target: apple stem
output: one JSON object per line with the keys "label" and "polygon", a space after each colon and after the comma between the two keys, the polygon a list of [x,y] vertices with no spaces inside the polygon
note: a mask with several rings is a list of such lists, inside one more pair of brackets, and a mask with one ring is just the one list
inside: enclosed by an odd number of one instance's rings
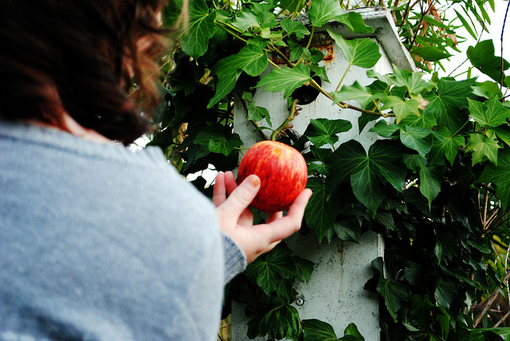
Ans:
{"label": "apple stem", "polygon": [[293,99],[290,109],[290,112],[288,116],[284,122],[275,130],[273,132],[270,139],[275,142],[277,136],[288,124],[290,122],[295,118],[295,114],[297,103],[300,101],[297,99]]}

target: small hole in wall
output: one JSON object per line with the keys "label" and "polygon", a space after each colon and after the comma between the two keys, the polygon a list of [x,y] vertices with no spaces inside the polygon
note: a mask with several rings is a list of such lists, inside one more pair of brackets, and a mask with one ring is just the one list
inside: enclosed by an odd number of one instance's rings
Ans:
{"label": "small hole in wall", "polygon": [[[309,85],[304,85],[299,88],[298,88],[292,93],[291,97],[295,99],[299,100],[299,105],[304,105],[312,103],[317,98],[320,93],[320,91],[316,89]],[[322,85],[322,84],[321,80],[319,76],[314,76],[313,79],[317,84]]]}

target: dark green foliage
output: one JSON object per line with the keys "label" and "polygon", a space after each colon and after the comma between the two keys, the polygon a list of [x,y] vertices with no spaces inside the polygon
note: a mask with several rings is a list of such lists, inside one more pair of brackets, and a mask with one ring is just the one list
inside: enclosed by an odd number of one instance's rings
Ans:
{"label": "dark green foliage", "polygon": [[[450,77],[426,79],[421,72],[402,70],[395,65],[391,74],[383,75],[367,70],[374,83],[365,86],[339,84],[337,91],[325,95],[342,107],[345,101],[357,101],[360,105],[352,107],[362,113],[358,120],[360,132],[373,120],[379,120],[370,130],[382,137],[367,150],[355,139],[338,145],[338,135],[353,129],[352,123],[342,119],[313,119],[302,136],[294,136],[291,130],[280,131],[281,140],[303,151],[309,167],[308,185],[314,192],[306,211],[302,233],[314,233],[320,243],[328,243],[335,239],[358,243],[359,236],[369,230],[382,234],[386,242],[385,257],[373,261],[374,277],[360,286],[379,295],[381,302],[381,329],[386,340],[432,340],[467,341],[510,339],[508,329],[495,327],[504,312],[493,309],[483,312],[484,304],[493,292],[500,293],[502,303],[506,299],[504,258],[509,241],[508,213],[510,206],[510,108],[497,84],[507,82],[505,72],[509,64],[495,56],[492,44],[483,41],[468,51],[474,67],[491,76],[494,82],[477,83],[476,79],[456,80]],[[338,1],[325,0],[272,2],[239,2],[239,8],[203,0],[192,3],[189,32],[174,56],[175,64],[164,80],[165,102],[154,121],[161,126],[149,144],[160,146],[184,176],[208,169],[225,171],[237,168],[243,138],[233,131],[233,102],[243,106],[256,131],[266,133],[257,122],[266,122],[273,129],[270,108],[254,100],[255,91],[282,92],[292,103],[294,90],[312,86],[316,92],[322,89],[317,77],[328,83],[326,71],[319,63],[323,56],[307,44],[316,29],[335,19],[357,33],[370,32],[357,13],[344,11]],[[349,325],[340,339],[325,316],[318,316],[318,320],[302,320],[293,304],[296,298],[295,284],[313,277],[313,263],[294,254],[283,244],[260,257],[229,285],[228,298],[244,303],[250,318],[248,336],[298,340],[364,340],[355,325]],[[420,59],[416,64],[426,71],[456,50],[449,35],[456,32],[453,24],[409,6],[393,7],[397,26],[405,46]],[[369,68],[379,60],[378,45],[368,39],[346,40],[331,33],[350,65]],[[476,27],[467,14],[486,20],[484,1],[470,2],[457,1],[462,7],[457,12],[460,21],[476,36]],[[302,9],[309,14],[310,26],[291,20]],[[262,74],[272,62],[268,55],[278,56],[288,67],[273,66],[270,72]],[[282,22],[274,15],[278,4],[288,9]],[[210,194],[204,179],[199,177],[193,182],[200,190]],[[169,10],[165,19],[169,25],[175,18]],[[179,3],[171,1],[169,6],[179,7]],[[256,211],[256,222],[262,219]]]}

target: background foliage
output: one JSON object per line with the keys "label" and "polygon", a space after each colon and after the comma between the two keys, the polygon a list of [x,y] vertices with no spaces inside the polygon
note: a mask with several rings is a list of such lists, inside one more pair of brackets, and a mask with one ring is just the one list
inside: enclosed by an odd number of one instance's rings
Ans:
{"label": "background foliage", "polygon": [[[356,243],[356,236],[370,230],[384,235],[386,242],[385,257],[373,260],[374,278],[361,286],[380,295],[382,338],[388,340],[510,340],[506,319],[510,311],[508,305],[508,213],[510,205],[510,112],[505,93],[510,81],[505,73],[510,64],[496,56],[492,41],[479,41],[468,49],[467,56],[471,65],[492,80],[480,82],[468,72],[455,78],[438,76],[447,73],[441,62],[458,52],[458,45],[466,40],[455,33],[461,25],[477,40],[495,7],[493,0],[391,1],[385,4],[370,0],[358,3],[329,0],[262,0],[227,2],[220,0],[194,0],[189,3],[189,25],[170,55],[162,60],[162,82],[165,100],[154,120],[160,129],[152,135],[150,145],[160,146],[182,175],[198,174],[193,184],[210,196],[210,188],[202,174],[206,170],[224,171],[236,169],[243,139],[233,129],[233,107],[235,98],[242,102],[255,129],[264,121],[272,124],[269,109],[254,101],[255,90],[282,92],[289,104],[289,123],[300,101],[306,100],[301,87],[313,88],[341,107],[348,107],[362,113],[359,119],[360,131],[368,122],[378,120],[372,131],[385,138],[374,143],[367,152],[355,139],[335,146],[339,135],[352,129],[352,123],[343,119],[312,119],[303,136],[297,136],[284,125],[271,132],[260,130],[261,136],[277,138],[303,152],[309,165],[308,187],[315,191],[306,212],[302,233],[314,233],[323,244],[337,238]],[[313,263],[294,254],[283,244],[253,263],[228,286],[228,298],[244,302],[251,317],[248,337],[264,336],[270,339],[315,340],[363,340],[356,326],[349,325],[342,336],[336,335],[332,327],[321,320],[302,320],[293,304],[296,297],[294,286],[297,281],[308,281],[313,274]],[[323,53],[310,47],[316,29],[336,20],[358,34],[371,31],[356,11],[345,11],[359,7],[385,5],[390,8],[402,41],[415,60],[419,73],[394,68],[393,73],[383,76],[370,70],[380,58],[377,45],[369,39],[348,40],[328,32],[350,64],[365,69],[374,82],[367,86],[339,83],[336,92],[328,93],[318,84],[330,81],[322,62]],[[164,22],[169,27],[173,26],[182,5],[176,0],[165,9]],[[270,56],[278,56],[288,67],[279,67]],[[304,24],[295,18],[306,13],[309,23]],[[346,105],[346,100],[357,100],[358,106]],[[269,67],[273,69],[262,78],[261,73]]]}

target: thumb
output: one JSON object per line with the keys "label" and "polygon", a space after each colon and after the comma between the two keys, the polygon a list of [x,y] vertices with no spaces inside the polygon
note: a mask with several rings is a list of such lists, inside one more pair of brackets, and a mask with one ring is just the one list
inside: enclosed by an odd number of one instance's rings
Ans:
{"label": "thumb", "polygon": [[236,221],[243,212],[250,204],[253,200],[257,194],[260,188],[260,178],[256,175],[250,175],[239,185],[233,191],[228,198],[224,203],[224,209],[228,211],[230,216],[235,217]]}

